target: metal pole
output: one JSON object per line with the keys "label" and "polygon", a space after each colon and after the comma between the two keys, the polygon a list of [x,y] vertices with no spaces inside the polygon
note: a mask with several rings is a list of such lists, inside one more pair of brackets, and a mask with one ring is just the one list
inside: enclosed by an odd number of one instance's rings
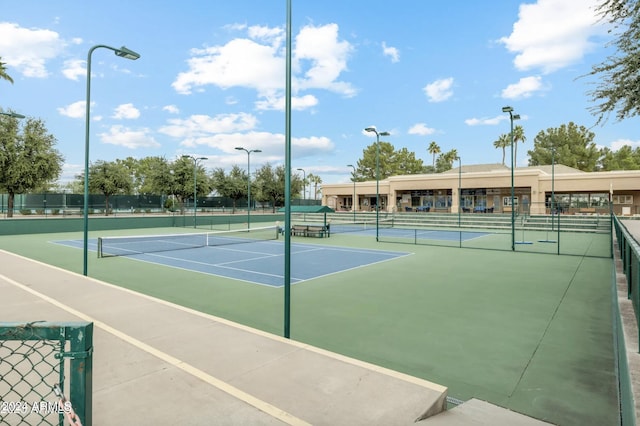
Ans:
{"label": "metal pole", "polygon": [[250,222],[251,200],[251,184],[250,159],[250,155],[251,151],[247,151],[247,161],[248,167],[247,165],[248,181],[248,187],[247,204],[248,202],[247,209],[247,228],[249,231],[250,227]]}
{"label": "metal pole", "polygon": [[290,196],[291,186],[291,56],[292,45],[291,34],[291,28],[292,0],[287,0],[286,23],[286,56],[285,79],[285,219],[285,242],[284,253],[285,257],[284,278],[284,338],[290,338],[291,306],[291,264],[290,260],[291,254],[290,242],[291,216]]}
{"label": "metal pole", "polygon": [[461,212],[462,208],[461,203],[462,203],[461,186],[461,157],[457,157],[459,164],[459,182],[458,193],[459,197],[458,216],[458,226],[461,227]]}
{"label": "metal pole", "polygon": [[512,251],[515,251],[515,207],[514,202],[515,198],[514,181],[514,145],[513,122],[513,116],[511,111],[509,111],[510,116],[511,132],[511,215]]}
{"label": "metal pole", "polygon": [[85,128],[85,150],[84,173],[84,192],[83,215],[83,275],[88,275],[88,207],[89,185],[89,143],[90,139],[89,135],[90,131],[90,99],[91,65],[92,52],[98,48],[106,48],[115,52],[117,56],[133,60],[139,59],[140,55],[124,47],[118,49],[105,45],[95,45],[89,49],[87,59],[87,74],[86,97]]}
{"label": "metal pole", "polygon": [[197,159],[193,158],[194,164],[193,174],[194,180],[194,228],[196,228],[197,222]]}
{"label": "metal pole", "polygon": [[379,141],[379,134],[376,130],[376,241],[379,241],[379,205],[380,207],[379,198]]}
{"label": "metal pole", "polygon": [[353,195],[352,204],[353,220],[355,224],[356,218],[356,182],[355,178],[356,172],[356,167],[351,164],[347,165],[347,166],[352,168],[353,170],[353,174],[352,178],[353,182]]}

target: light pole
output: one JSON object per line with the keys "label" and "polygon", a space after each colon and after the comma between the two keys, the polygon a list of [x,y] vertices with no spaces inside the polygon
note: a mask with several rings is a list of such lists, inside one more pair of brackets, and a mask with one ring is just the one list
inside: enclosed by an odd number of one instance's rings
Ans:
{"label": "light pole", "polygon": [[461,227],[461,212],[462,208],[461,203],[462,203],[461,186],[461,157],[459,156],[455,158],[458,160],[459,166],[459,180],[458,193],[459,197],[458,214],[458,226]]}
{"label": "light pole", "polygon": [[248,182],[247,211],[247,229],[250,230],[250,217],[251,203],[250,198],[251,190],[251,186],[250,157],[251,153],[259,153],[263,151],[257,149],[253,150],[249,150],[242,147],[237,147],[234,149],[244,151],[247,153],[247,164]]}
{"label": "light pole", "polygon": [[353,184],[353,195],[352,204],[353,218],[354,224],[356,220],[356,169],[354,165],[348,163],[347,167],[351,167],[353,170],[353,178],[352,176]]}
{"label": "light pole", "polygon": [[510,117],[510,122],[511,150],[511,217],[512,239],[512,251],[515,251],[515,207],[514,202],[515,198],[514,179],[514,142],[513,121],[520,119],[519,115],[513,113],[513,108],[509,106],[502,107],[502,112],[508,112]]}
{"label": "light pole", "polygon": [[115,55],[126,59],[135,60],[140,58],[139,54],[125,47],[116,48],[105,45],[95,45],[89,49],[87,59],[87,74],[86,97],[85,130],[85,153],[84,176],[84,192],[83,215],[83,274],[86,276],[88,272],[88,210],[89,184],[89,170],[90,114],[91,60],[93,51],[99,48],[105,48],[114,51]]}
{"label": "light pole", "polygon": [[302,171],[303,173],[303,200],[306,200],[306,174],[305,170],[301,168],[297,168],[298,171]]}
{"label": "light pole", "polygon": [[193,174],[194,182],[194,228],[196,228],[197,222],[197,162],[200,160],[207,160],[207,157],[195,157],[187,155],[183,155],[182,158],[187,159],[191,159],[194,164]]}
{"label": "light pole", "polygon": [[389,136],[391,133],[384,131],[379,133],[375,127],[368,127],[363,130],[368,132],[372,132],[376,134],[376,241],[379,241],[379,210],[380,206],[379,195],[379,182],[380,178],[379,173],[379,156],[380,158],[379,140],[380,136]]}

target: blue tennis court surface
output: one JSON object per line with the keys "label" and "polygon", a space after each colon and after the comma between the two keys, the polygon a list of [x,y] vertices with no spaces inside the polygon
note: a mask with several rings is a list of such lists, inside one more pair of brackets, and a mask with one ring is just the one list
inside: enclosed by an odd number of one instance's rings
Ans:
{"label": "blue tennis court surface", "polygon": [[[275,287],[284,286],[284,243],[280,240],[269,240],[218,246],[210,246],[152,253],[142,253],[127,255],[126,258],[177,268]],[[294,284],[320,277],[399,258],[412,253],[352,248],[334,247],[310,244],[291,243],[291,283]],[[59,240],[52,243],[83,249],[83,240]],[[89,249],[93,251],[97,250],[97,240],[91,238],[88,242]],[[110,258],[101,258],[100,262],[115,262]]]}

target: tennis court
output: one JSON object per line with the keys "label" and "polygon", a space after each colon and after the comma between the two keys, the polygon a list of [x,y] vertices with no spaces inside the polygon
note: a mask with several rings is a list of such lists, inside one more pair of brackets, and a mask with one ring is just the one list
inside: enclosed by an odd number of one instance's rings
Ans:
{"label": "tennis court", "polygon": [[[243,230],[227,232],[195,233],[133,236],[92,239],[88,241],[89,250],[98,251],[102,262],[110,262],[109,257],[125,256],[129,259],[264,285],[274,287],[284,286],[283,264],[284,260],[284,243],[277,238],[276,228],[266,227],[248,231]],[[325,246],[300,243],[292,243],[291,248],[291,285],[333,274],[382,262],[390,261],[411,254],[406,252]],[[58,240],[51,243],[82,249],[84,240]]]}
{"label": "tennis court", "polygon": [[[331,224],[331,238],[292,237],[292,276],[309,280],[291,290],[291,338],[447,386],[451,396],[464,400],[474,397],[559,425],[615,424],[617,414],[612,336],[611,289],[612,259],[591,254],[609,253],[609,239],[605,234],[563,233],[560,241],[563,252],[571,251],[572,256],[557,256],[556,245],[537,241],[547,238],[547,233],[517,233],[515,238],[534,242],[526,247],[517,246],[515,251],[476,249],[475,244],[487,248],[510,246],[511,233],[482,231],[459,249],[460,232],[445,232],[437,244],[414,243],[410,237],[389,241],[387,236],[376,243],[373,228],[344,233],[335,232],[336,223]],[[283,289],[267,285],[255,285],[232,275],[213,275],[192,269],[136,260],[127,255],[104,259],[89,255],[89,276],[132,290],[281,336],[283,320]],[[81,232],[0,236],[0,248],[79,273],[82,269]],[[308,278],[299,271],[298,249],[306,251],[305,269],[320,264],[346,261],[356,253],[363,253],[367,262],[314,273],[314,278]],[[89,232],[95,251],[98,237],[190,232],[182,228],[148,228]],[[221,246],[225,253],[254,244]],[[256,245],[283,245],[282,239],[261,242]],[[282,269],[282,257],[272,263],[277,275]],[[49,243],[53,241],[75,241],[76,247]],[[548,254],[520,251],[540,248],[552,251]],[[379,229],[381,237],[402,228]],[[373,253],[398,255],[390,258],[376,258]],[[172,256],[192,250],[186,249],[168,253]],[[209,246],[204,253],[221,250]],[[168,252],[157,252],[155,257],[166,256]],[[549,232],[549,240],[558,236]],[[323,257],[330,252],[330,261]]]}

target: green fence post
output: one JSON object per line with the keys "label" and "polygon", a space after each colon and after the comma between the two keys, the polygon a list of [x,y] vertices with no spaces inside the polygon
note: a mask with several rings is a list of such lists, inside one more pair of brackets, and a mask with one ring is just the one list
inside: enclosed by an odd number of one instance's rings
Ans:
{"label": "green fence post", "polygon": [[75,412],[79,417],[84,426],[91,426],[92,422],[92,362],[93,340],[93,323],[89,323],[80,327],[74,327],[69,330],[71,356],[69,373],[70,379],[70,400]]}

